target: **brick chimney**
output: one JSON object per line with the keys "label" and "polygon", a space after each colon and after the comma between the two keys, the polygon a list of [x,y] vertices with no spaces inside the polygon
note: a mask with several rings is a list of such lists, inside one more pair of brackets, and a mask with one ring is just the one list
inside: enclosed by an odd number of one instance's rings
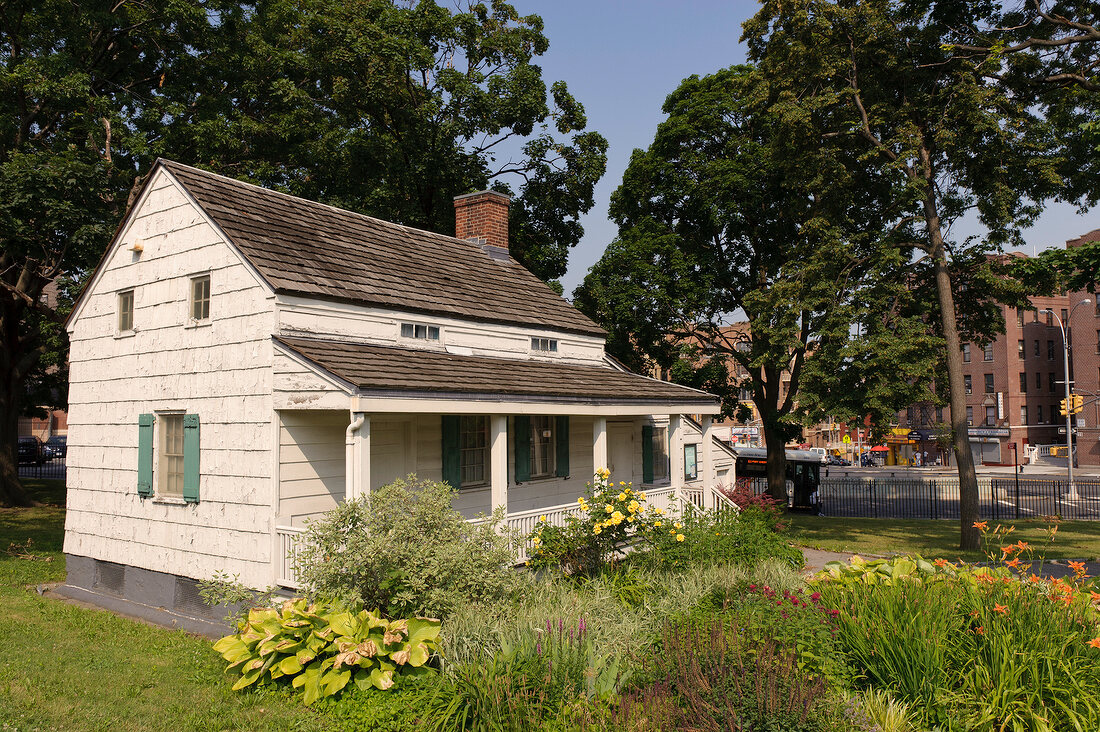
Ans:
{"label": "brick chimney", "polygon": [[456,196],[454,201],[456,220],[456,238],[508,249],[508,219],[510,198],[503,194],[489,190]]}

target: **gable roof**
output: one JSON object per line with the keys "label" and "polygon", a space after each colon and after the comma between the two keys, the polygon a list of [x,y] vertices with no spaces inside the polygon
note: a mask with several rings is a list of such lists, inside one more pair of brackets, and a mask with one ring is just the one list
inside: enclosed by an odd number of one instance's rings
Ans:
{"label": "gable roof", "polygon": [[522,325],[599,336],[607,333],[504,252],[489,253],[477,244],[389,222],[263,188],[163,159],[156,164],[170,172],[277,293],[386,307],[415,312],[443,314],[483,321]]}
{"label": "gable roof", "polygon": [[719,408],[719,398],[702,391],[606,367],[493,357],[456,355],[444,352],[328,340],[274,336],[275,341],[348,384],[364,392],[409,395],[476,395],[484,397],[507,397],[565,401],[594,401],[604,403],[651,404],[655,406],[691,404]]}

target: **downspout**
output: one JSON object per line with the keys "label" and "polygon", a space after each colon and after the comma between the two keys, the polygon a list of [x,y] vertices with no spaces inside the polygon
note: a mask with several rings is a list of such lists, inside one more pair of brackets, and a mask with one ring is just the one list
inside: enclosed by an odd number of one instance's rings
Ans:
{"label": "downspout", "polygon": [[346,462],[345,471],[345,502],[358,498],[357,492],[353,496],[354,482],[353,478],[354,472],[354,457],[355,435],[365,422],[365,415],[361,413],[353,415],[351,422],[346,429],[345,436],[345,458]]}

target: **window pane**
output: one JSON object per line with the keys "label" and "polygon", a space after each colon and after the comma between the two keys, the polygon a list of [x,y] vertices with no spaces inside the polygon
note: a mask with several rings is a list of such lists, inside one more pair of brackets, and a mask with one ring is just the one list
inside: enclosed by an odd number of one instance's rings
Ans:
{"label": "window pane", "polygon": [[667,429],[666,427],[655,427],[653,431],[653,473],[655,481],[669,478],[669,463]]}
{"label": "window pane", "polygon": [[693,480],[697,478],[697,445],[685,445],[684,449],[685,471],[685,480]]}
{"label": "window pane", "polygon": [[403,323],[401,326],[401,336],[410,338],[414,336],[414,328],[412,324]]}
{"label": "window pane", "polygon": [[182,495],[183,479],[183,414],[163,414],[156,417],[160,427],[159,481],[158,494],[175,496]]}
{"label": "window pane", "polygon": [[462,488],[488,483],[487,468],[489,452],[488,437],[488,418],[484,416],[463,416],[460,421],[461,476]]}
{"label": "window pane", "polygon": [[131,291],[119,293],[118,300],[118,328],[119,332],[124,332],[133,330],[133,320],[134,292]]}
{"label": "window pane", "polygon": [[555,450],[555,442],[553,432],[553,418],[548,416],[536,416],[531,418],[531,477],[545,477],[556,473]]}
{"label": "window pane", "polygon": [[210,279],[209,275],[192,279],[191,296],[191,318],[194,320],[204,320],[209,318]]}

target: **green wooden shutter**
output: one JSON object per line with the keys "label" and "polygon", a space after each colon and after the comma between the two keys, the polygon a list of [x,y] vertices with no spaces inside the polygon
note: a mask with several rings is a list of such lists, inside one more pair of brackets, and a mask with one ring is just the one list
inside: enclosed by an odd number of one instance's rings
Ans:
{"label": "green wooden shutter", "polygon": [[514,425],[515,433],[514,445],[515,479],[517,483],[528,481],[530,477],[531,424],[529,416],[516,416]]}
{"label": "green wooden shutter", "polygon": [[555,441],[556,477],[568,477],[570,468],[569,455],[570,440],[569,439],[569,416],[557,416],[555,422]]}
{"label": "green wooden shutter", "polygon": [[138,456],[138,475],[137,488],[139,496],[150,498],[153,494],[153,436],[154,414],[140,414],[139,419]]}
{"label": "green wooden shutter", "polygon": [[461,457],[460,434],[461,417],[456,415],[442,415],[442,479],[456,489],[461,489]]}
{"label": "green wooden shutter", "polygon": [[654,430],[653,426],[647,425],[642,425],[642,481],[646,484],[651,484],[654,480],[654,446],[653,442],[654,434]]}
{"label": "green wooden shutter", "polygon": [[195,414],[184,414],[183,419],[184,475],[183,480],[183,499],[190,504],[199,502],[200,452],[200,423],[199,416]]}

